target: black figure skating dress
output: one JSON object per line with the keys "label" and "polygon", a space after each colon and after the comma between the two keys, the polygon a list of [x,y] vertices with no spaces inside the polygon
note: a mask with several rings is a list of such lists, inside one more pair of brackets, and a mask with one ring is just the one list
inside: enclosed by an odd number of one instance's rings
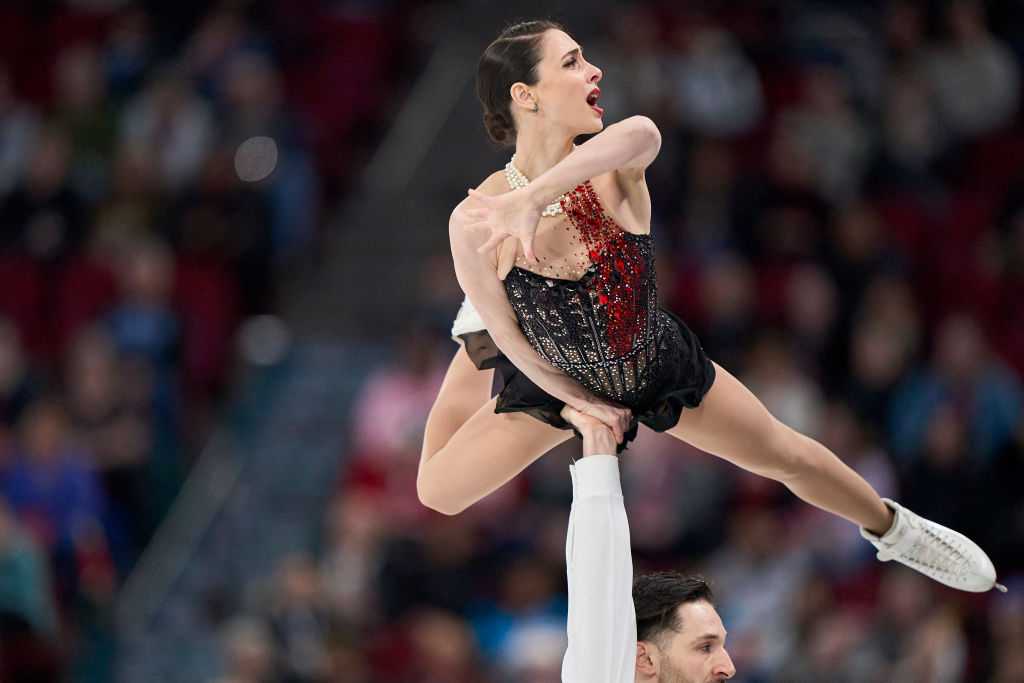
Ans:
{"label": "black figure skating dress", "polygon": [[[579,279],[562,279],[515,267],[505,279],[505,288],[523,333],[540,357],[573,378],[596,396],[632,409],[635,419],[620,450],[635,436],[637,420],[659,432],[675,426],[683,409],[697,407],[714,382],[715,370],[696,337],[676,315],[658,307],[652,236],[625,233],[603,209],[589,180],[565,195],[561,202],[569,230],[589,264]],[[546,393],[513,366],[497,348],[482,325],[465,324],[468,319],[479,319],[468,300],[452,331],[465,341],[467,353],[479,369],[496,368],[502,381],[495,412],[523,411],[555,427],[571,429],[559,414],[565,404]]]}

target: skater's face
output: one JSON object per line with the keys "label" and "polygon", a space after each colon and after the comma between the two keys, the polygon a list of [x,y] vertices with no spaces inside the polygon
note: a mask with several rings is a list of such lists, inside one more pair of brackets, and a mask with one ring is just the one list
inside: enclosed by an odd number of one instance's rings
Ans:
{"label": "skater's face", "polygon": [[[581,46],[562,30],[552,29],[545,32],[540,46],[541,58],[537,66],[538,82],[530,87],[521,82],[513,83],[511,93],[514,102],[521,104],[520,117],[537,116],[543,123],[574,135],[599,132],[603,127],[603,111],[597,104],[596,98],[600,93],[595,89],[602,76],[601,70],[584,58]],[[538,110],[535,114],[532,110],[535,102]]]}
{"label": "skater's face", "polygon": [[725,647],[726,631],[714,606],[705,599],[682,604],[677,608],[682,630],[663,632],[656,643],[638,642],[636,680],[653,683],[717,683],[732,678],[735,674],[735,668]]}

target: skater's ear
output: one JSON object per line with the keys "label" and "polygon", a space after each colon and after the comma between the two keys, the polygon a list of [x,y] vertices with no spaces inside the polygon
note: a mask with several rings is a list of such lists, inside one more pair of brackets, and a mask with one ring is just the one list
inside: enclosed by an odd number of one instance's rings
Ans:
{"label": "skater's ear", "polygon": [[636,669],[636,681],[655,681],[658,679],[660,656],[661,654],[657,646],[652,643],[645,641],[637,641]]}

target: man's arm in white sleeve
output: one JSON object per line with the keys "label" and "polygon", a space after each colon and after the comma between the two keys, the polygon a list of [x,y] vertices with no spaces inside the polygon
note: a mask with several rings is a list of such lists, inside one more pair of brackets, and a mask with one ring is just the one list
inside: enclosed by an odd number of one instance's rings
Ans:
{"label": "man's arm in white sleeve", "polygon": [[617,456],[594,455],[583,458],[570,467],[573,480],[573,501],[570,513],[566,550],[568,585],[568,648],[563,661],[562,683],[632,683],[635,679],[636,643],[636,622],[632,594],[633,569],[628,524],[623,502]]}

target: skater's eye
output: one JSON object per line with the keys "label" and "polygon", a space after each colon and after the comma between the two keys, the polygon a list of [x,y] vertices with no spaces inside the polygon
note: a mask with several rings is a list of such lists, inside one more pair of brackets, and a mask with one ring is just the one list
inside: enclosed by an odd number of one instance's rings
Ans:
{"label": "skater's eye", "polygon": [[577,63],[577,59],[574,57],[567,62],[564,66],[568,67],[572,65]]}
{"label": "skater's eye", "polygon": [[710,653],[711,649],[711,644],[709,643],[705,643],[704,645],[700,646],[700,650],[706,653]]}

